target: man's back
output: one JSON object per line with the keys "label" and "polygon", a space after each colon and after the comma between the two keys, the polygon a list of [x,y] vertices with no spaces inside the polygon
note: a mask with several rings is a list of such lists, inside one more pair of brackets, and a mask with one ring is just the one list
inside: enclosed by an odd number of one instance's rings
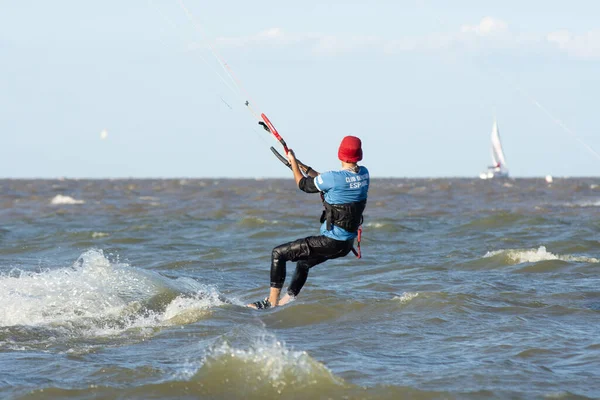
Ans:
{"label": "man's back", "polygon": [[324,200],[330,204],[347,204],[362,201],[367,199],[370,178],[369,173],[366,167],[360,166],[357,173],[349,170],[332,171],[326,172],[318,176],[315,180],[315,184],[320,191],[324,193]]}
{"label": "man's back", "polygon": [[[333,205],[351,204],[367,200],[370,179],[368,170],[365,166],[360,166],[357,173],[351,170],[330,171],[319,175],[315,179],[315,185],[323,194],[326,203]],[[320,234],[334,239],[343,241],[353,239],[357,236],[357,232],[350,232],[334,224],[328,230],[327,221],[324,221],[320,229]]]}

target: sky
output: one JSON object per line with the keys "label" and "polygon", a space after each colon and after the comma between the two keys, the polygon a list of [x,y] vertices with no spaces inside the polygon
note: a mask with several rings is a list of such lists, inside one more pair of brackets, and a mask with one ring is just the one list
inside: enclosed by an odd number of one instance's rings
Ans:
{"label": "sky", "polygon": [[0,0],[0,178],[291,178],[290,171],[271,154],[269,147],[281,148],[244,103],[248,100],[254,112],[266,114],[300,160],[320,171],[338,169],[337,148],[344,135],[355,135],[363,140],[364,160],[373,177],[476,177],[491,164],[490,135],[496,117],[509,171],[512,177],[546,177],[600,176],[600,130],[596,121],[600,91],[600,2],[592,0],[503,0],[436,0],[354,1],[306,0],[301,2],[271,1],[146,0],[87,2],[78,1]]}

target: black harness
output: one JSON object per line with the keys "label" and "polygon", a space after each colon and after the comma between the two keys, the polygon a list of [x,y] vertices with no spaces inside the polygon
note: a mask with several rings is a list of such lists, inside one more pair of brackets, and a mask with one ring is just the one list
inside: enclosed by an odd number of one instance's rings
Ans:
{"label": "black harness", "polygon": [[356,232],[359,228],[363,221],[363,212],[366,206],[367,201],[366,199],[362,201],[344,204],[330,204],[324,200],[323,203],[325,209],[322,214],[320,219],[320,223],[327,222],[327,230],[332,230],[334,225],[339,227],[349,232]]}

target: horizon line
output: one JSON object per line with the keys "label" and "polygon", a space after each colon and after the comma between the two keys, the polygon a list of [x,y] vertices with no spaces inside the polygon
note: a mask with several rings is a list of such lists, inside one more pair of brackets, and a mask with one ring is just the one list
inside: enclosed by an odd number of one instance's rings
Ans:
{"label": "horizon line", "polygon": [[[288,179],[293,180],[293,177],[247,177],[241,176],[237,177],[233,176],[206,176],[202,177],[180,176],[167,177],[151,176],[130,176],[108,177],[75,177],[61,176],[59,177],[0,177],[0,180],[93,180],[200,180],[204,179],[211,180],[224,179],[237,180],[275,180]],[[520,179],[546,179],[547,176],[550,176],[555,179],[579,179],[600,178],[600,175],[557,176],[554,175],[539,176],[512,176],[505,178],[500,178],[482,179],[476,176],[371,176],[372,179],[469,179],[493,181],[498,181]]]}

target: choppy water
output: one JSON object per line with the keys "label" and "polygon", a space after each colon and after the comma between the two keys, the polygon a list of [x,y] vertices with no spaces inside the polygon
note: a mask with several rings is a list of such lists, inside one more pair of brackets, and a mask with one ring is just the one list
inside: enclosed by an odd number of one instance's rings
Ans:
{"label": "choppy water", "polygon": [[64,180],[60,181],[2,180],[0,188],[0,397],[20,399],[82,398],[171,399],[215,398],[281,399],[600,398],[600,179],[557,179],[551,184],[535,179],[488,181],[461,179],[373,179],[365,221],[362,261],[350,256],[314,268],[298,300],[284,307],[261,312],[241,307],[268,294],[270,250],[279,243],[318,232],[319,197],[298,192],[291,180]]}

